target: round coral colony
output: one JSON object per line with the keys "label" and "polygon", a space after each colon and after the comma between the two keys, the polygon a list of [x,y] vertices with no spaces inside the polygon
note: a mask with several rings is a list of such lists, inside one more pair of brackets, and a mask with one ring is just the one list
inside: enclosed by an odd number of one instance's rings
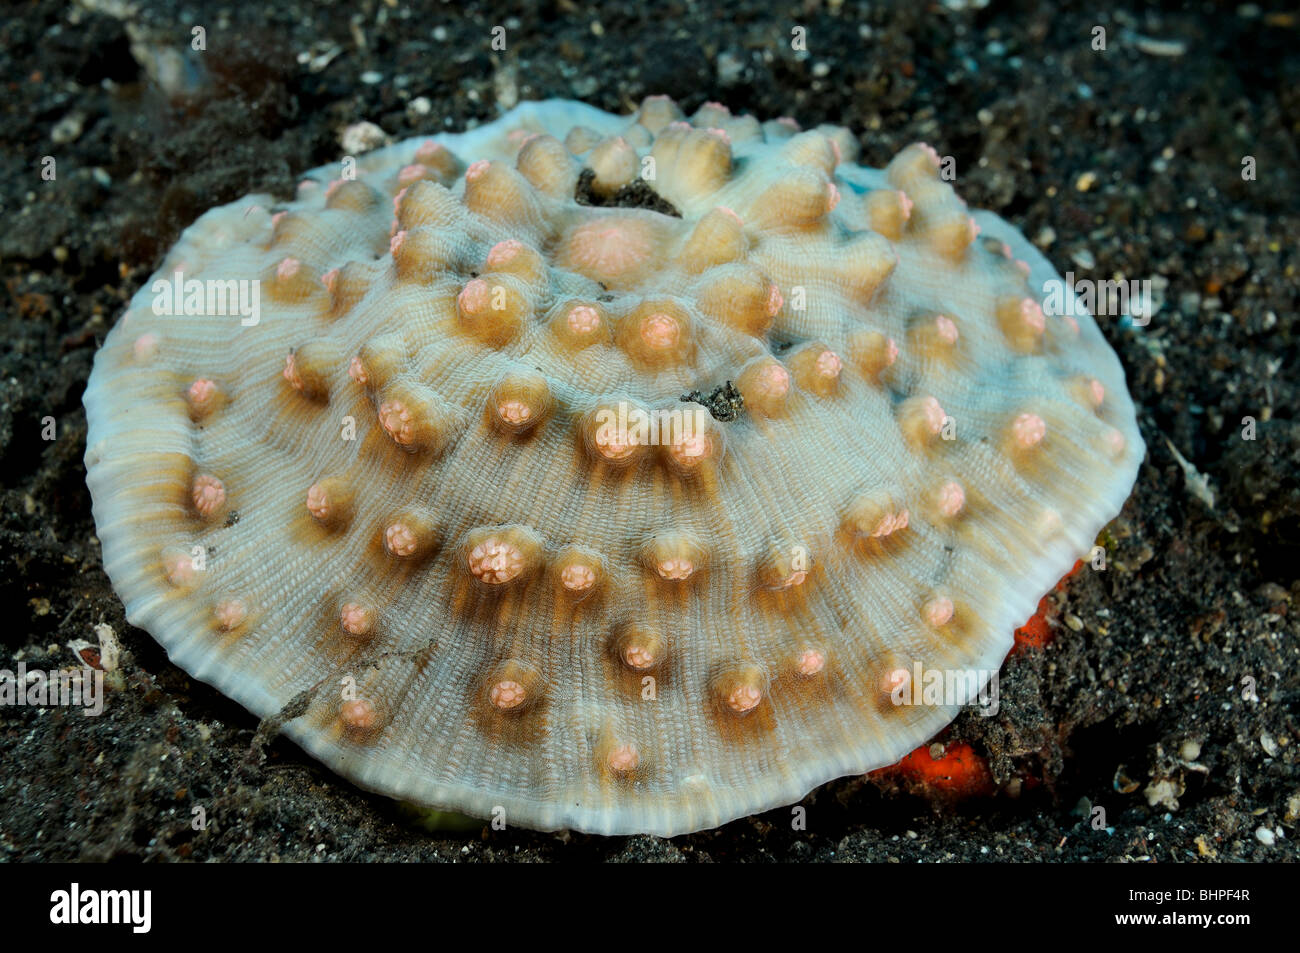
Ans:
{"label": "round coral colony", "polygon": [[[569,102],[526,103],[477,130],[405,141],[362,155],[353,180],[336,163],[307,173],[291,202],[256,195],[204,214],[167,258],[201,281],[257,280],[266,290],[257,322],[219,316],[184,322],[153,314],[147,283],[98,353],[87,393],[87,471],[106,568],[132,622],[150,631],[177,663],[267,718],[306,690],[311,703],[283,729],[334,770],[394,797],[540,829],[673,835],[792,802],[828,779],[893,763],[945,727],[950,706],[897,708],[889,699],[916,663],[996,671],[1015,631],[1125,501],[1144,451],[1120,364],[1090,317],[1045,314],[1038,295],[1057,272],[1014,228],[988,212],[971,213],[939,173],[939,150],[918,143],[879,170],[856,165],[857,141],[847,130],[754,120],[710,103],[688,117],[670,98],[653,96],[628,117]],[[349,676],[365,690],[342,700],[332,688]]]}

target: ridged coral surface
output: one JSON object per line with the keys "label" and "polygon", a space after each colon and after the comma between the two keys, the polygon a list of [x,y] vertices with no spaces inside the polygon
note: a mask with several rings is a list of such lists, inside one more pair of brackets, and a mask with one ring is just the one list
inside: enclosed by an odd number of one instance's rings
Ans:
{"label": "ridged coral surface", "polygon": [[1045,315],[1037,302],[1052,267],[996,215],[969,212],[941,176],[935,151],[912,145],[879,171],[855,165],[857,141],[842,128],[801,132],[788,120],[761,123],[708,104],[687,121],[671,101],[652,97],[630,118],[563,101],[524,104],[488,126],[399,144],[308,173],[291,203],[256,195],[208,212],[186,231],[155,279],[260,283],[260,316],[156,314],[159,289],[146,283],[99,352],[87,392],[89,481],[106,568],[132,622],[150,631],[179,665],[263,716],[283,715],[287,734],[341,774],[374,791],[531,827],[668,834],[702,828],[795,800],[821,781],[891,763],[946,725],[954,705],[894,705],[889,692],[911,668],[996,671],[1022,621],[1124,502],[1143,452],[1121,367],[1089,316]]}

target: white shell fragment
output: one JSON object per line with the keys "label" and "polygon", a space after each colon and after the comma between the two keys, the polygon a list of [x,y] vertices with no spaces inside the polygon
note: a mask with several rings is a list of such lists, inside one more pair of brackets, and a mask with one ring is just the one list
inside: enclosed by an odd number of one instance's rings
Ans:
{"label": "white shell fragment", "polygon": [[[894,705],[890,692],[912,668],[996,672],[1021,624],[1125,501],[1144,451],[1120,364],[1089,315],[1044,313],[1044,286],[1058,276],[1020,234],[991,213],[970,212],[940,176],[934,150],[911,145],[881,171],[855,166],[856,140],[844,129],[755,121],[710,103],[687,120],[671,100],[651,97],[629,118],[562,101],[526,103],[475,131],[402,142],[307,173],[290,203],[259,194],[208,212],[187,230],[108,336],[86,390],[88,480],[106,569],[132,623],[151,632],[178,665],[266,718],[306,698],[284,730],[315,757],[365,789],[533,828],[672,835],[795,801],[821,782],[892,763],[949,723],[959,705]],[[672,207],[627,207],[646,186]]]}

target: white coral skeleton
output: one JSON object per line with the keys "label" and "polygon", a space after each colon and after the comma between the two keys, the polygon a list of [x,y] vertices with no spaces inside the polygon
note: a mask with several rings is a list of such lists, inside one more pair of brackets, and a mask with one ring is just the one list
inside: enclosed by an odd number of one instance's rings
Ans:
{"label": "white coral skeleton", "polygon": [[[154,314],[154,281],[140,291],[99,352],[87,392],[89,480],[106,569],[132,623],[150,631],[177,664],[265,718],[308,699],[284,730],[314,756],[360,786],[414,802],[543,829],[678,834],[794,801],[825,780],[890,764],[947,725],[957,705],[893,705],[896,673],[913,667],[996,672],[1019,625],[1124,503],[1144,451],[1120,366],[1092,319],[1045,315],[1038,301],[1054,270],[1017,231],[992,214],[969,211],[939,174],[935,150],[914,144],[879,171],[854,164],[858,144],[846,129],[759,121],[710,103],[688,120],[671,100],[651,97],[630,117],[563,100],[524,104],[487,126],[393,145],[305,175],[292,202],[257,194],[205,214],[185,232],[155,277],[165,285],[177,271],[217,291],[259,280],[261,316]],[[682,395],[709,395],[730,382],[741,397],[739,412],[714,415]],[[653,418],[663,426],[610,429],[610,421]],[[637,207],[648,189],[671,206]]]}

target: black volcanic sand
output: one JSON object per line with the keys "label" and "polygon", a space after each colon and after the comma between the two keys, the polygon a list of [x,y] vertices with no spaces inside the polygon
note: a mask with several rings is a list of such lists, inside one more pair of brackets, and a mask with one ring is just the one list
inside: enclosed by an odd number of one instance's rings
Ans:
{"label": "black volcanic sand", "polygon": [[[324,8],[288,1],[255,22],[261,4],[206,13],[207,52],[187,54],[193,25],[174,2],[134,15],[110,0],[13,4],[0,32],[4,123],[0,123],[2,322],[0,591],[9,621],[0,637],[0,668],[71,666],[69,642],[111,625],[124,646],[118,684],[99,719],[65,709],[0,708],[0,859],[839,860],[1294,860],[1300,793],[1296,608],[1300,504],[1296,374],[1300,22],[1255,6],[1135,13],[1058,9],[949,10],[961,3],[784,6],[741,0],[725,16],[685,3],[620,3],[598,13],[570,3],[411,7],[374,0]],[[958,803],[895,781],[842,779],[807,796],[808,831],[792,831],[788,808],[673,840],[540,834],[519,830],[430,835],[404,824],[392,802],[359,791],[259,725],[247,712],[171,665],[147,633],[130,627],[102,569],[82,463],[86,426],[80,400],[95,348],[182,229],[207,208],[262,189],[289,197],[298,172],[337,158],[340,128],[367,119],[397,138],[490,120],[510,98],[575,97],[618,112],[662,91],[690,110],[713,98],[754,115],[846,124],[860,136],[864,163],[878,166],[918,138],[957,158],[962,196],[1015,222],[1059,267],[1081,277],[1155,279],[1164,305],[1145,329],[1100,319],[1128,374],[1148,452],[1133,497],[1107,533],[1108,570],[1079,572],[1052,600],[1053,641],[1006,664],[996,718],[964,714],[939,741],[965,740],[990,761],[998,793]],[[507,27],[508,52],[490,51],[492,26]],[[808,52],[790,50],[793,26],[806,27]],[[40,158],[57,158],[57,180],[41,180]],[[1244,155],[1256,157],[1257,180],[1242,180]],[[190,829],[194,806],[206,809],[207,830]],[[1105,27],[1107,50],[1092,50],[1093,27]],[[1242,439],[1242,418],[1257,420],[1257,440]],[[1093,807],[1105,809],[1107,830],[1087,823]],[[57,438],[42,439],[43,418],[54,418]]]}

